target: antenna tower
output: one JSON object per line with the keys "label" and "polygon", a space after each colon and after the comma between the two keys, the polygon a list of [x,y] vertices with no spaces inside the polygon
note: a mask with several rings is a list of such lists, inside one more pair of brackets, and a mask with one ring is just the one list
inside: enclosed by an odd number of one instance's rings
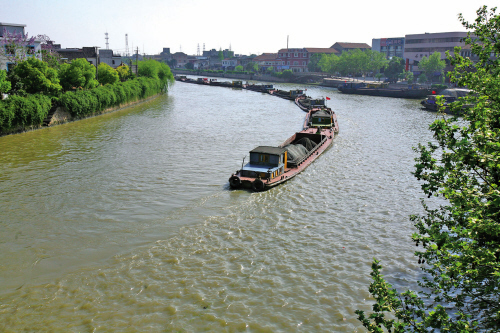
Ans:
{"label": "antenna tower", "polygon": [[125,34],[125,45],[126,43],[125,47],[126,46],[125,50],[125,54],[128,58],[129,54],[128,41],[128,34]]}
{"label": "antenna tower", "polygon": [[198,42],[197,49],[197,56],[200,56],[200,46]]}
{"label": "antenna tower", "polygon": [[105,34],[106,44],[106,49],[109,49],[109,39],[107,31]]}

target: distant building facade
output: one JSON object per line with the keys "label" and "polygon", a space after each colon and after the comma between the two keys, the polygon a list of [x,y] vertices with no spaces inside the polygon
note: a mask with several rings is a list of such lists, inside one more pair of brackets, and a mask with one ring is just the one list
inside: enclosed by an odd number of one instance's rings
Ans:
{"label": "distant building facade", "polygon": [[[0,46],[4,48],[0,54],[0,70],[9,70],[13,64],[11,61],[11,56],[18,55],[19,57],[19,52],[23,52],[23,56],[30,55],[34,56],[41,60],[41,40],[34,40],[30,45],[26,45],[23,49],[15,49],[8,46]],[[26,25],[24,24],[4,23],[0,22],[0,39],[4,38],[8,35],[20,35],[25,36],[25,29]]]}
{"label": "distant building facade", "polygon": [[[416,75],[420,74],[420,70],[418,68],[418,64],[421,59],[429,56],[436,52],[440,53],[443,60],[447,59],[446,55],[446,51],[450,51],[450,55],[454,55],[454,48],[458,46],[463,47],[462,55],[474,58],[474,56],[470,52],[470,48],[466,46],[464,41],[467,36],[467,32],[445,32],[443,33],[429,33],[405,35],[404,57],[406,60],[406,69],[411,71]],[[449,68],[444,70],[449,70]]]}
{"label": "distant building facade", "polygon": [[122,63],[122,57],[113,53],[113,50],[107,49],[103,49],[98,51],[99,59],[99,63],[105,63],[112,67],[112,68],[116,68],[120,66]]}
{"label": "distant building facade", "polygon": [[386,59],[391,59],[394,57],[404,58],[404,54],[405,38],[403,37],[398,37],[394,38],[388,38],[372,39],[372,51],[375,51],[386,54]]}

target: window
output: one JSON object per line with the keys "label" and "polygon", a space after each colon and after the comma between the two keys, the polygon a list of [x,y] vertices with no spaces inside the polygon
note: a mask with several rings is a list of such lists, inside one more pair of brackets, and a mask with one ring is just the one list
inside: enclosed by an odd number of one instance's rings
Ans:
{"label": "window", "polygon": [[299,62],[298,61],[294,61],[293,64],[294,65],[299,65]]}
{"label": "window", "polygon": [[298,57],[298,53],[294,53],[294,56],[297,57]]}
{"label": "window", "polygon": [[290,65],[290,61],[287,61],[287,65]]}
{"label": "window", "polygon": [[115,64],[115,60],[112,60],[112,64],[114,65]]}
{"label": "window", "polygon": [[5,50],[6,54],[10,55],[14,55],[15,53],[15,46],[13,45],[5,45]]}
{"label": "window", "polygon": [[267,154],[260,154],[259,157],[259,161],[265,163],[269,163],[269,155]]}
{"label": "window", "polygon": [[306,64],[305,60],[304,62],[303,60],[302,65],[305,66]]}

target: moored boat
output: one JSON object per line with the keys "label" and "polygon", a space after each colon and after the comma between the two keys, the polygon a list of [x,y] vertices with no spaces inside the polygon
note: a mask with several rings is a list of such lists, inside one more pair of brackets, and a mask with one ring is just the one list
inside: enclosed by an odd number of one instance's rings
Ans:
{"label": "moored boat", "polygon": [[345,83],[338,87],[339,91],[345,94],[352,94],[373,96],[388,97],[398,98],[419,99],[431,94],[432,89],[428,88],[420,88],[416,86],[409,86],[404,88],[396,89],[390,88],[386,85],[380,84],[372,84],[358,83],[348,82],[350,83]]}
{"label": "moored boat", "polygon": [[[464,97],[471,92],[469,89],[457,88],[450,88],[444,90],[438,95],[433,94],[427,96],[427,98],[421,101],[421,104],[425,109],[436,112],[438,111],[439,107],[437,103],[437,96],[441,96],[443,100],[443,104],[441,107],[441,111],[452,114],[452,112],[450,109],[451,104],[456,101],[461,97]],[[472,107],[472,105],[463,105],[462,110]]]}

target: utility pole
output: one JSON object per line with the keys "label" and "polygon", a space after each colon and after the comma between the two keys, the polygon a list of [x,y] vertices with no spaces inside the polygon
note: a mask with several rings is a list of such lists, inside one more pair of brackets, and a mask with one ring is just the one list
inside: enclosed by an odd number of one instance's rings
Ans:
{"label": "utility pole", "polygon": [[139,55],[138,51],[139,51],[137,46],[136,53],[136,77],[138,74],[138,53]]}

